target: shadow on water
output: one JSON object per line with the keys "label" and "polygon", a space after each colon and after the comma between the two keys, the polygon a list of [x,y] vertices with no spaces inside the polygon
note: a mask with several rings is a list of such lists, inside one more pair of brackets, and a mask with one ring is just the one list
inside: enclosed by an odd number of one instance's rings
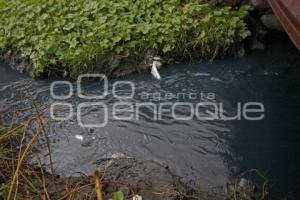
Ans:
{"label": "shadow on water", "polygon": [[[278,36],[275,40],[274,44],[270,44],[266,50],[253,52],[243,58],[233,59],[217,60],[212,64],[204,62],[193,64],[183,64],[166,67],[160,70],[162,81],[153,80],[150,73],[135,74],[119,80],[131,80],[136,87],[135,97],[121,101],[133,104],[145,102],[144,93],[153,94],[150,101],[156,105],[169,101],[173,103],[183,101],[195,104],[205,100],[211,102],[223,102],[225,113],[235,113],[238,102],[244,103],[253,101],[263,103],[265,107],[265,119],[260,121],[224,121],[220,120],[212,121],[202,121],[194,119],[186,121],[174,120],[164,113],[162,120],[155,121],[150,118],[154,110],[143,108],[139,114],[140,120],[121,121],[113,119],[110,114],[108,120],[108,124],[103,128],[80,128],[75,115],[68,121],[58,122],[52,121],[49,129],[55,170],[62,175],[69,175],[76,172],[90,173],[96,161],[118,152],[150,160],[155,160],[166,164],[174,174],[182,177],[186,180],[197,179],[204,189],[222,185],[232,176],[249,169],[255,168],[266,174],[270,182],[271,192],[274,197],[283,196],[291,192],[296,196],[300,190],[300,146],[299,126],[300,96],[300,55],[285,36]],[[18,109],[31,103],[25,96],[26,91],[30,92],[38,102],[44,105],[53,103],[55,100],[50,97],[50,80],[42,80],[32,81],[28,76],[12,71],[1,62],[0,73],[0,113]],[[103,119],[103,115],[99,115],[100,108],[83,108],[83,115],[87,123]],[[121,102],[110,93],[101,102],[108,106],[108,114],[111,113],[114,103]],[[181,99],[174,96],[166,96],[166,94],[183,94],[186,93],[197,93],[197,99]],[[101,89],[97,83],[89,83],[85,89],[90,93],[98,93]],[[66,101],[75,107],[85,101],[75,96]],[[129,89],[124,86],[117,89],[118,95],[125,95],[130,93]],[[56,92],[67,93],[67,87],[60,86],[55,88]],[[185,107],[177,107],[176,112],[184,114],[188,112]],[[207,93],[215,93],[215,99],[207,99]],[[67,109],[62,109],[58,112],[63,115],[67,113]],[[116,80],[112,80],[108,83],[111,89]],[[41,152],[46,153],[46,148],[41,144]],[[23,112],[21,118],[30,113]],[[82,141],[78,140],[78,135],[82,136]],[[160,98],[156,97],[158,93],[162,94]],[[0,121],[6,121],[3,115]]]}

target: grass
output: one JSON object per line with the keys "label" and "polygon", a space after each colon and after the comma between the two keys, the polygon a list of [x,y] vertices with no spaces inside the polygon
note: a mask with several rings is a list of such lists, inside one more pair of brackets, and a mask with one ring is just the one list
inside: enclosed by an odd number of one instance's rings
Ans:
{"label": "grass", "polygon": [[115,54],[120,55],[123,59],[132,60],[136,65],[141,66],[146,55],[150,52],[155,56],[159,55],[167,59],[180,57],[191,59],[197,57],[213,58],[218,55],[229,53],[231,47],[245,38],[250,34],[243,19],[247,14],[248,6],[243,6],[237,10],[227,6],[219,6],[216,0],[111,0],[68,0],[64,1],[52,0],[0,0],[0,50],[2,55],[20,56],[21,60],[32,65],[34,78],[42,75],[53,76],[77,77],[80,73],[94,72],[102,67],[106,70],[110,66],[99,66],[98,60],[106,56]]}
{"label": "grass", "polygon": [[[41,162],[40,155],[31,151],[36,147],[39,137],[43,137],[43,131],[46,125],[43,115],[44,109],[38,113],[19,124],[15,124],[12,122],[10,126],[0,126],[0,178],[0,197],[6,200],[19,199],[33,200],[34,199],[43,199],[47,200],[54,199],[71,199],[91,199],[94,195],[95,192],[91,186],[93,185],[91,178],[83,177],[77,179],[70,184],[68,180],[62,180],[51,173],[46,171]],[[29,156],[37,162],[36,166],[29,162],[28,157]],[[13,113],[2,113],[1,116],[10,114],[17,117],[15,112]],[[34,130],[33,134],[25,136],[28,132],[29,129]]]}

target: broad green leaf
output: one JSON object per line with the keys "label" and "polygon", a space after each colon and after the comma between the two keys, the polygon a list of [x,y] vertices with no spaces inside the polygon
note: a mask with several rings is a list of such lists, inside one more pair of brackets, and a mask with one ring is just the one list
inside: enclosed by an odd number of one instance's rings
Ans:
{"label": "broad green leaf", "polygon": [[119,191],[118,192],[114,192],[112,198],[112,200],[124,200],[124,196],[123,192]]}

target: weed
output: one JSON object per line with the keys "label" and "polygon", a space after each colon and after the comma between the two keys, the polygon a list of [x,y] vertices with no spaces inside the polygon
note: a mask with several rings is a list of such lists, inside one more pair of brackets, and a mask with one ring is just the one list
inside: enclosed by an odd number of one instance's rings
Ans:
{"label": "weed", "polygon": [[247,29],[243,19],[247,14],[248,7],[243,6],[238,10],[234,10],[230,7],[219,7],[214,0],[209,1],[197,0],[122,0],[118,1],[106,0],[67,0],[63,1],[53,0],[14,0],[8,1],[0,0],[0,49],[3,54],[9,50],[19,51],[24,60],[31,60],[33,67],[33,75],[36,77],[46,73],[50,75],[56,74],[75,77],[84,72],[90,72],[94,70],[89,65],[90,61],[95,59],[99,55],[105,55],[109,53],[116,53],[124,57],[135,56],[144,53],[149,50],[165,55],[179,54],[186,56],[194,55],[211,58],[225,51],[235,42],[247,37],[250,33]]}

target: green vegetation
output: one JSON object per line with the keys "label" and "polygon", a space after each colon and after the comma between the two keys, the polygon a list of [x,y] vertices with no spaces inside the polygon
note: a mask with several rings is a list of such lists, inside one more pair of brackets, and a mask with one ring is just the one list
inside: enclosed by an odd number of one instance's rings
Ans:
{"label": "green vegetation", "polygon": [[209,1],[199,0],[98,0],[14,0],[8,1],[0,0],[0,49],[3,54],[9,50],[19,52],[23,59],[32,61],[34,76],[39,76],[43,74],[54,75],[61,75],[75,77],[80,73],[94,70],[88,65],[99,55],[104,55],[116,53],[125,57],[141,58],[149,49],[160,55],[180,55],[187,57],[194,55],[210,58],[223,53],[237,41],[247,37],[250,33],[247,29],[243,19],[247,14],[247,7],[243,6],[238,10],[234,10],[230,7],[219,7],[214,0]]}
{"label": "green vegetation", "polygon": [[124,200],[124,196],[123,192],[119,191],[118,192],[114,192],[112,197],[113,198],[108,200]]}

